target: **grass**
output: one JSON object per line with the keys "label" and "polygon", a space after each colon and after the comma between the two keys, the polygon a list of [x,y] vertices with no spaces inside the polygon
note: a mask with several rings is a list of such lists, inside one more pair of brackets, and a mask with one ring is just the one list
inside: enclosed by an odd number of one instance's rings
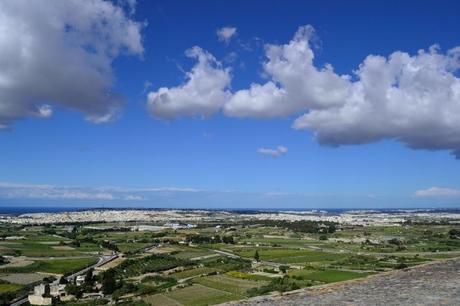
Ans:
{"label": "grass", "polygon": [[253,281],[224,275],[216,275],[212,276],[202,277],[194,280],[195,282],[208,287],[229,292],[233,294],[238,295],[245,296],[248,289],[249,289],[261,286],[268,282],[257,281]]}
{"label": "grass", "polygon": [[186,251],[180,252],[174,255],[176,257],[182,259],[189,259],[210,255],[215,253],[204,250],[196,250],[190,251],[192,250],[188,250]]}
{"label": "grass", "polygon": [[24,285],[30,284],[42,280],[44,276],[37,273],[12,273],[14,274],[9,274],[0,276],[0,279],[9,283]]}
{"label": "grass", "polygon": [[0,294],[8,292],[14,292],[22,288],[23,286],[15,284],[0,284]]}
{"label": "grass", "polygon": [[[53,245],[49,245],[42,243],[45,241],[34,242],[27,240],[22,241],[6,242],[0,243],[0,245],[7,248],[6,252],[10,252],[15,250],[21,252],[22,255],[30,257],[61,257],[80,256],[84,253],[74,250],[57,250],[52,248]],[[0,252],[2,251],[0,248]]]}
{"label": "grass", "polygon": [[303,269],[305,270],[299,270],[293,271],[288,274],[291,276],[295,276],[300,277],[305,280],[319,281],[320,282],[329,283],[342,281],[359,278],[365,277],[373,273],[365,273],[349,271],[333,270],[328,270],[322,271]]}
{"label": "grass", "polygon": [[264,276],[238,271],[230,271],[224,274],[226,274],[226,275],[237,278],[250,280],[259,281],[268,281],[272,278]]}
{"label": "grass", "polygon": [[67,259],[45,260],[39,260],[30,265],[22,267],[15,267],[0,269],[0,272],[13,273],[41,272],[51,273],[58,274],[65,274],[80,270],[97,262],[96,258],[90,257],[92,258]]}
{"label": "grass", "polygon": [[175,273],[171,275],[170,276],[176,279],[182,279],[210,273],[215,271],[217,270],[213,268],[201,267],[203,268],[199,268],[191,269]]}
{"label": "grass", "polygon": [[241,299],[242,296],[235,295],[228,292],[204,286],[197,284],[181,289],[180,289],[164,294],[166,297],[186,306],[200,306],[216,304],[234,300]]}
{"label": "grass", "polygon": [[116,244],[120,251],[124,253],[127,252],[136,252],[143,249],[148,247],[152,245],[152,243],[138,243],[131,242],[129,243],[116,243]]}
{"label": "grass", "polygon": [[[342,259],[348,256],[345,254],[322,252],[319,252],[307,250],[283,249],[259,249],[259,255],[262,260],[271,261],[282,263],[300,263],[313,262],[330,261],[334,261]],[[247,250],[239,252],[239,256],[240,255],[244,257],[251,258],[255,255],[253,250]]]}
{"label": "grass", "polygon": [[256,238],[244,239],[241,241],[246,242],[250,242],[253,244],[263,244],[278,245],[284,247],[297,247],[297,248],[305,246],[310,241],[300,239],[286,238],[265,238],[261,237],[263,238]]}
{"label": "grass", "polygon": [[144,301],[145,302],[153,306],[174,306],[183,305],[178,302],[162,294],[158,294],[154,295],[148,296],[143,299]]}

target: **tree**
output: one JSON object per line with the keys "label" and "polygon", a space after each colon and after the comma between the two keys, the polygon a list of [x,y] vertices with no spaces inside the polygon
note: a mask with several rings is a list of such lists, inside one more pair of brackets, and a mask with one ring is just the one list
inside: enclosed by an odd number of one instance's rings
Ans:
{"label": "tree", "polygon": [[91,286],[94,284],[94,278],[93,273],[94,269],[92,268],[91,268],[86,272],[85,279],[85,283]]}
{"label": "tree", "polygon": [[67,284],[65,288],[66,293],[70,295],[74,295],[77,298],[81,298],[83,294],[83,293],[80,287],[79,287],[75,284]]}
{"label": "tree", "polygon": [[107,270],[103,275],[102,286],[102,290],[104,294],[111,294],[117,289],[116,282],[115,272],[112,270]]}
{"label": "tree", "polygon": [[460,230],[458,229],[450,229],[448,233],[451,239],[455,239],[456,237],[460,237]]}
{"label": "tree", "polygon": [[289,266],[283,265],[282,265],[278,267],[280,271],[284,274],[286,274],[288,269],[289,269]]}
{"label": "tree", "polygon": [[403,245],[403,241],[400,241],[402,240],[395,238],[393,238],[387,241],[389,242],[387,243],[392,244],[397,246],[401,246]]}
{"label": "tree", "polygon": [[233,236],[223,236],[222,238],[222,242],[226,244],[235,244]]}
{"label": "tree", "polygon": [[254,259],[258,262],[260,261],[260,257],[258,251],[259,250],[256,250],[254,255]]}

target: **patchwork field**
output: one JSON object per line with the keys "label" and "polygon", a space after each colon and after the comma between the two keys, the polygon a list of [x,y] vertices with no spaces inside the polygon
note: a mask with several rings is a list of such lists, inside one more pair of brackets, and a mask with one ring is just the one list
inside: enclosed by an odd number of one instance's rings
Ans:
{"label": "patchwork field", "polygon": [[11,274],[1,275],[0,278],[1,280],[6,281],[10,283],[16,284],[20,284],[24,285],[34,283],[43,279],[44,275],[43,274],[33,273],[13,273],[15,274]]}
{"label": "patchwork field", "polygon": [[213,276],[208,276],[199,278],[194,281],[199,284],[212,288],[229,292],[233,294],[243,296],[247,295],[247,292],[249,289],[259,287],[268,283],[264,281],[254,281],[242,279],[237,278],[224,275],[215,275]]}
{"label": "patchwork field", "polygon": [[[460,256],[460,226],[454,225],[348,226],[344,227],[329,223],[307,221],[293,222],[273,220],[258,220],[223,224],[216,222],[200,224],[193,228],[163,229],[155,232],[129,231],[137,223],[98,223],[88,226],[70,225],[42,226],[0,226],[0,297],[1,301],[9,301],[24,294],[44,278],[68,274],[94,264],[103,255],[117,254],[116,259],[97,269],[91,285],[71,289],[90,293],[97,292],[101,286],[106,295],[121,305],[131,306],[162,305],[188,306],[216,304],[272,294],[283,294],[303,288],[319,288],[348,281],[362,281],[373,278],[373,274],[408,268],[440,259]],[[61,303],[65,305],[77,305],[81,306],[110,303],[108,299]]]}
{"label": "patchwork field", "polygon": [[195,284],[195,285],[181,289],[175,290],[171,292],[164,294],[166,297],[171,299],[183,305],[188,306],[200,306],[216,304],[224,302],[239,299],[243,297],[241,296],[235,295],[228,292],[200,285],[201,284]]}
{"label": "patchwork field", "polygon": [[0,266],[0,273],[18,273],[41,272],[57,274],[65,274],[73,272],[81,269],[85,267],[93,264],[97,262],[97,258],[80,258],[76,259],[62,259],[42,260],[38,260],[31,264],[23,267],[1,268]]}
{"label": "patchwork field", "polygon": [[317,281],[325,283],[329,283],[336,282],[353,279],[365,277],[374,273],[359,272],[336,270],[329,270],[321,271],[304,269],[302,270],[294,270],[288,274],[294,277],[299,277],[304,280],[308,280]]}
{"label": "patchwork field", "polygon": [[[343,259],[348,256],[345,254],[334,253],[305,250],[291,249],[286,248],[280,249],[271,249],[257,248],[259,255],[262,260],[271,261],[282,263],[292,263],[290,264],[299,263],[318,262],[333,261]],[[243,257],[250,258],[254,258],[255,250],[244,250],[246,251],[237,252],[237,254]]]}

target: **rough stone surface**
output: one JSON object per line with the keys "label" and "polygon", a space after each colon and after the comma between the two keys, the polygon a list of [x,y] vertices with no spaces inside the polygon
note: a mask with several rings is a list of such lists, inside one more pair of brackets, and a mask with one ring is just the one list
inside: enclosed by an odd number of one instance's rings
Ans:
{"label": "rough stone surface", "polygon": [[229,303],[225,305],[297,305],[383,305],[387,306],[392,305],[460,305],[460,258],[422,265],[409,269],[389,272],[376,275],[367,278],[298,290],[282,295],[262,296],[243,301]]}

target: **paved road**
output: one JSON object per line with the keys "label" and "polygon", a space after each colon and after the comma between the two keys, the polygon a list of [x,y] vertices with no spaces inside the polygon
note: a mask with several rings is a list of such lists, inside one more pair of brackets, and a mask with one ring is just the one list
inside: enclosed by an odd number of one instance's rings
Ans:
{"label": "paved road", "polygon": [[[97,263],[93,265],[81,270],[66,277],[67,281],[73,281],[76,276],[81,275],[86,273],[89,269],[98,267],[103,265],[113,260],[118,257],[118,253],[113,255],[107,256],[104,255],[99,257],[99,259]],[[28,302],[28,296],[24,296],[24,297],[17,301],[9,305],[12,306],[19,306],[24,304]],[[57,279],[53,284],[57,283],[58,281]]]}

